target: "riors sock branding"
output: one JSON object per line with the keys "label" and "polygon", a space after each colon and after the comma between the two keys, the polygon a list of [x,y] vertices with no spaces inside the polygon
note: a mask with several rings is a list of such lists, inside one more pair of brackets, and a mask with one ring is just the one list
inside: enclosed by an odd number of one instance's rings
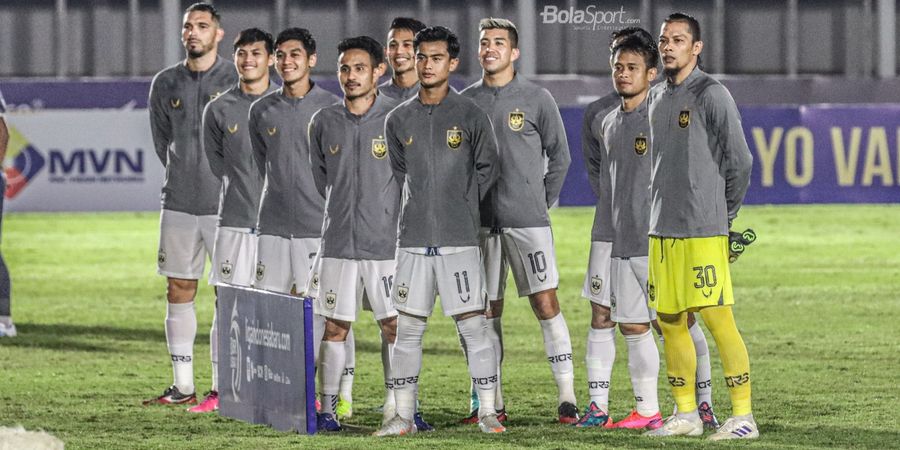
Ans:
{"label": "riors sock branding", "polygon": [[183,363],[187,363],[192,362],[192,357],[188,355],[173,355],[175,354],[171,355],[171,360],[174,362]]}
{"label": "riors sock branding", "polygon": [[686,385],[686,382],[684,378],[680,377],[667,376],[668,380],[668,381],[671,386],[676,387],[682,387]]}
{"label": "riors sock branding", "polygon": [[551,364],[557,363],[561,363],[567,361],[572,361],[572,354],[570,353],[565,353],[557,355],[546,357]]}
{"label": "riors sock branding", "polygon": [[414,376],[399,378],[393,378],[391,382],[390,386],[387,387],[390,389],[395,388],[399,388],[403,386],[410,385],[418,383],[419,376],[418,375]]}
{"label": "riors sock branding", "polygon": [[498,375],[493,375],[488,377],[472,377],[471,379],[473,384],[477,386],[484,386],[496,383],[498,379]]}
{"label": "riors sock branding", "polygon": [[588,385],[589,389],[608,389],[610,386],[610,381],[606,380],[598,380],[594,381],[588,381]]}
{"label": "riors sock branding", "polygon": [[747,384],[750,380],[749,374],[750,373],[746,372],[742,374],[735,376],[730,376],[726,375],[725,377],[726,385],[729,387],[734,387],[740,385]]}

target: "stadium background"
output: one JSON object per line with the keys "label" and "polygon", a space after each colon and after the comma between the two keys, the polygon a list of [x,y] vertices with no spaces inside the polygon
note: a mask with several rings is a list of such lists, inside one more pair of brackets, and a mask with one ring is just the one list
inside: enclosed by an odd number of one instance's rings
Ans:
{"label": "stadium background", "polygon": [[[743,258],[736,279],[738,294],[747,301],[737,309],[757,372],[764,378],[757,401],[770,418],[760,423],[777,446],[792,447],[799,432],[812,448],[835,445],[880,448],[898,440],[900,427],[887,405],[896,404],[897,394],[882,393],[895,383],[898,328],[886,320],[896,316],[900,264],[895,236],[900,218],[900,66],[896,57],[898,2],[886,0],[762,1],[426,1],[217,1],[227,34],[219,49],[227,57],[235,32],[255,25],[275,31],[287,26],[307,26],[318,40],[319,61],[313,79],[338,93],[333,74],[336,41],[347,35],[369,34],[382,41],[391,18],[405,14],[455,29],[463,42],[460,68],[452,83],[461,88],[479,76],[474,44],[478,18],[491,15],[514,19],[521,29],[523,56],[518,70],[551,90],[563,110],[574,160],[563,196],[563,205],[587,205],[593,201],[583,176],[578,137],[583,106],[610,91],[607,46],[609,32],[625,26],[642,26],[656,34],[660,20],[676,9],[697,16],[703,28],[703,65],[729,87],[743,113],[745,132],[755,159],[749,203],[885,203],[881,206],[747,206],[739,223],[764,232],[758,251]],[[163,173],[150,144],[145,105],[151,75],[184,57],[178,38],[182,11],[191,1],[0,0],[0,85],[10,109],[6,117],[14,132],[5,166],[10,179],[3,244],[14,282],[13,312],[23,336],[15,343],[0,343],[0,361],[20,378],[0,380],[1,425],[23,424],[73,437],[83,447],[115,447],[115,443],[90,435],[93,422],[110,420],[115,413],[83,395],[64,400],[43,397],[36,385],[57,397],[69,393],[62,385],[79,384],[56,373],[54,364],[83,365],[97,354],[106,357],[108,340],[121,340],[128,349],[154,352],[151,361],[135,360],[126,384],[113,384],[116,395],[144,395],[168,375],[161,332],[163,283],[153,272],[159,188]],[[591,213],[581,208],[562,208],[553,215],[560,241],[561,270],[576,360],[580,360],[584,309],[577,299]],[[541,14],[548,8],[620,12],[629,23],[600,24],[544,23]],[[196,432],[197,421],[179,424],[180,416],[126,412],[132,422],[157,421],[185,434]],[[438,354],[448,353],[449,364],[462,366],[453,338],[436,338]],[[137,215],[32,214],[26,211],[110,211],[152,211]],[[528,445],[554,445],[546,437],[572,437],[540,425]],[[106,432],[119,438],[144,434],[112,420]],[[523,335],[510,334],[509,344],[530,349],[537,329]],[[249,447],[297,442],[267,435],[265,440],[247,436]],[[627,399],[627,375],[618,366],[616,396]],[[363,345],[362,364],[377,364],[377,348]],[[523,378],[528,369],[512,382],[538,392],[546,387]],[[528,357],[540,378],[547,378],[536,350]],[[128,299],[126,310],[94,314],[91,309],[117,305]],[[614,434],[613,445],[633,446],[642,442]],[[202,330],[212,314],[208,304],[198,312]],[[91,374],[102,364],[90,362],[72,373]],[[429,335],[452,335],[452,328],[437,324]],[[202,423],[218,430],[235,431],[227,422]],[[116,285],[92,288],[110,281],[96,272],[113,273]],[[439,424],[452,421],[452,413],[435,414]],[[31,354],[51,355],[44,363],[26,357]],[[849,415],[831,409],[867,408]],[[109,380],[93,378],[87,384],[109,385]],[[716,397],[725,405],[725,389],[720,387]],[[199,335],[197,353],[203,353],[204,335]]]}

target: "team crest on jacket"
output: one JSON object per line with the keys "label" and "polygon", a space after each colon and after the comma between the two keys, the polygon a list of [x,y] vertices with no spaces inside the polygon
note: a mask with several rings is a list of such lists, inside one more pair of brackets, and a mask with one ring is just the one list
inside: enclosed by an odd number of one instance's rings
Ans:
{"label": "team crest on jacket", "polygon": [[258,263],[256,267],[256,272],[255,276],[257,281],[262,281],[264,277],[265,273],[265,265]]}
{"label": "team crest on jacket", "polygon": [[525,121],[525,113],[517,109],[513,112],[510,112],[508,118],[508,125],[511,130],[516,131],[520,131],[523,129]]}
{"label": "team crest on jacket", "polygon": [[267,128],[267,130],[266,130],[269,136],[272,136],[276,134],[277,130],[277,128],[275,127],[270,127],[272,128]]}
{"label": "team crest on jacket", "polygon": [[170,100],[170,104],[173,109],[177,109],[180,108],[181,104],[181,99],[179,98],[173,98],[171,99]]}
{"label": "team crest on jacket", "polygon": [[603,284],[602,278],[599,276],[592,276],[590,283],[590,290],[593,295],[599,295],[601,292]]}
{"label": "team crest on jacket", "polygon": [[325,296],[325,304],[326,308],[330,309],[334,309],[336,305],[336,294],[333,292],[328,292]]}
{"label": "team crest on jacket", "polygon": [[340,145],[338,143],[337,145],[331,146],[328,147],[329,152],[332,154],[336,154],[340,149]]}
{"label": "team crest on jacket", "polygon": [[461,144],[463,139],[463,135],[462,130],[460,130],[455,125],[452,130],[447,130],[447,144],[449,148],[454,150],[459,148]]}
{"label": "team crest on jacket", "polygon": [[377,138],[372,139],[372,145],[371,151],[373,156],[377,159],[382,159],[386,156],[387,150],[386,142],[382,135]]}
{"label": "team crest on jacket", "polygon": [[232,126],[228,126],[228,129],[229,133],[234,134],[238,131],[238,124],[236,123]]}
{"label": "team crest on jacket", "polygon": [[635,138],[634,148],[635,152],[639,157],[645,154],[648,148],[648,144],[646,136],[639,136]]}
{"label": "team crest on jacket", "polygon": [[678,119],[678,123],[679,127],[683,128],[687,128],[689,126],[690,122],[690,111],[688,110],[682,110],[679,114]]}

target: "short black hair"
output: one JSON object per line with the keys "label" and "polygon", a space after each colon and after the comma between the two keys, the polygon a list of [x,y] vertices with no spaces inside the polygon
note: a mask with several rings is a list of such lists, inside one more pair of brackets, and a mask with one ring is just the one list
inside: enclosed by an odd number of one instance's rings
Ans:
{"label": "short black hair", "polygon": [[611,56],[614,58],[617,53],[624,52],[630,52],[642,56],[646,65],[646,69],[656,68],[659,63],[659,53],[658,48],[655,44],[651,36],[647,32],[647,36],[642,36],[639,32],[625,37],[613,48]]}
{"label": "short black hair", "polygon": [[279,33],[275,41],[275,47],[277,47],[283,43],[290,40],[297,40],[301,42],[307,54],[310,55],[316,54],[316,42],[309,30],[304,28],[292,27],[284,30]]}
{"label": "short black hair", "polygon": [[390,30],[399,29],[403,29],[410,30],[414,35],[426,27],[424,23],[418,20],[413,18],[403,17],[397,17],[393,19],[389,28]]}
{"label": "short black hair", "polygon": [[345,39],[340,42],[337,47],[339,54],[340,54],[352,49],[359,49],[368,53],[371,59],[372,65],[373,67],[384,63],[385,60],[383,46],[376,40],[368,36],[359,36]]}
{"label": "short black hair", "polygon": [[448,28],[441,26],[435,26],[433,27],[428,27],[423,29],[416,34],[414,40],[414,47],[417,52],[419,45],[423,42],[434,42],[441,41],[446,42],[450,58],[458,58],[460,50],[460,44],[456,35]]}
{"label": "short black hair", "polygon": [[665,19],[664,23],[679,22],[683,22],[687,24],[692,38],[692,43],[694,42],[701,41],[701,31],[699,23],[694,17],[680,12],[677,12],[670,15]]}
{"label": "short black hair", "polygon": [[198,2],[191,5],[184,10],[185,14],[197,11],[202,12],[206,12],[210,14],[216,23],[220,23],[221,17],[218,11],[212,4],[205,2]]}
{"label": "short black hair", "polygon": [[654,40],[653,36],[647,31],[642,28],[638,27],[627,27],[620,30],[615,31],[610,35],[609,44],[610,51],[612,52],[614,46],[616,41],[620,40],[632,35],[638,34],[646,38],[651,42],[655,41]]}
{"label": "short black hair", "polygon": [[235,38],[233,46],[233,51],[237,51],[239,47],[240,47],[258,42],[263,42],[266,50],[269,55],[274,54],[274,42],[271,34],[258,28],[249,28],[239,32],[237,37]]}
{"label": "short black hair", "polygon": [[513,49],[518,48],[518,33],[517,28],[513,22],[507,19],[488,17],[490,18],[481,19],[479,23],[479,32],[490,29],[498,29],[507,30],[509,37],[510,45]]}

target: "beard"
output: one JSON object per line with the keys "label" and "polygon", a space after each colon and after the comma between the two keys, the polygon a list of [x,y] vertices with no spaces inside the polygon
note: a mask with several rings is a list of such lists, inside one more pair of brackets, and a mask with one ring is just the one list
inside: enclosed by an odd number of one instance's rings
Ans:
{"label": "beard", "polygon": [[194,59],[202,57],[212,51],[214,45],[202,45],[198,48],[186,47],[188,57]]}

